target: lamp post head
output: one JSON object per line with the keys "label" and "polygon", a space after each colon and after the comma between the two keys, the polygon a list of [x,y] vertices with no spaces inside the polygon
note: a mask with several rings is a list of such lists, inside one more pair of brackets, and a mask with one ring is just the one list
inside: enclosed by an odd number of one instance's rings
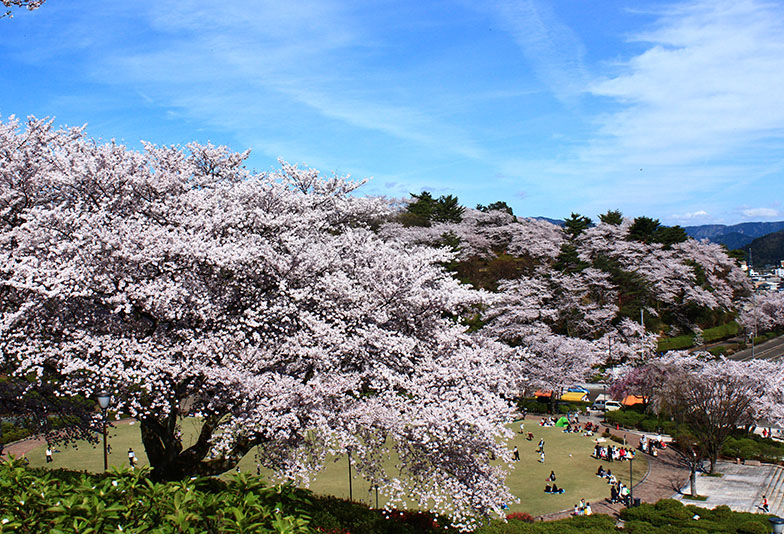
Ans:
{"label": "lamp post head", "polygon": [[100,393],[97,397],[98,402],[102,410],[106,410],[109,406],[110,404],[111,398],[110,394],[106,393]]}

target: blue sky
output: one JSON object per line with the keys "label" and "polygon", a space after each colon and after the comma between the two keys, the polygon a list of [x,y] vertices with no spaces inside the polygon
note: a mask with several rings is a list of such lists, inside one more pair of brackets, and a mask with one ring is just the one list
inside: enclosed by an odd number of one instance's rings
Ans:
{"label": "blue sky", "polygon": [[91,136],[121,140],[135,148],[141,139],[160,144],[182,144],[195,140],[253,150],[248,166],[260,170],[274,169],[277,158],[370,180],[364,193],[400,197],[423,190],[457,195],[465,206],[505,199],[519,215],[561,218],[573,211],[593,217],[609,209],[621,209],[627,216],[650,215],[668,224],[688,225],[784,219],[784,7],[783,3],[740,0],[678,3],[600,0],[371,1],[157,1],[49,0],[41,9],[0,19],[0,117],[52,116],[58,125],[87,125]]}

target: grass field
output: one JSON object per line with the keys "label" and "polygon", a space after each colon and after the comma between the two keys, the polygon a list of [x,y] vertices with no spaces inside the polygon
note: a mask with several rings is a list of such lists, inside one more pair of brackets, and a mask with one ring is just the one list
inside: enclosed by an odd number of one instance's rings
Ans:
{"label": "grass field", "polygon": [[[510,504],[510,511],[519,511],[536,515],[568,509],[583,497],[589,502],[599,501],[609,496],[609,487],[604,480],[594,476],[599,464],[612,468],[616,476],[626,484],[629,477],[629,462],[604,463],[590,457],[594,444],[593,439],[579,434],[564,434],[559,427],[543,428],[533,418],[526,421],[526,431],[533,432],[535,439],[530,442],[518,433],[508,447],[518,446],[521,458],[507,478],[507,483],[512,493],[520,499],[520,503]],[[129,447],[133,448],[141,466],[147,464],[137,425],[124,422],[109,430],[109,442],[111,449],[109,465],[128,466],[127,453]],[[103,469],[102,443],[95,446],[82,442],[76,447],[62,447],[54,453],[54,462],[49,466],[98,472]],[[348,466],[346,457],[340,457],[328,463],[310,486],[314,492],[348,498]],[[352,482],[354,499],[375,506],[375,496],[370,484],[356,475]],[[545,480],[552,469],[556,472],[558,486],[567,489],[563,495],[544,494]],[[647,471],[647,459],[638,454],[633,466],[633,479],[638,482]],[[45,466],[44,447],[40,447],[27,454],[31,466]],[[252,452],[239,463],[242,472],[256,473],[256,468]],[[546,457],[544,465],[538,462],[537,446],[539,438],[544,438]],[[195,435],[194,422],[185,420],[182,431],[185,436]],[[384,497],[379,495],[379,505],[385,504]]]}

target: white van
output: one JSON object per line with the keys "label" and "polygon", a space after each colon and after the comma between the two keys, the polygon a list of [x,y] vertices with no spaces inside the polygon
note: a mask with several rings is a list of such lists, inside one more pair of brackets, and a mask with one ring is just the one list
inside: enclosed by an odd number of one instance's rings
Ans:
{"label": "white van", "polygon": [[600,394],[593,403],[591,407],[592,410],[601,411],[614,411],[620,409],[623,405],[618,401],[610,399],[605,395]]}

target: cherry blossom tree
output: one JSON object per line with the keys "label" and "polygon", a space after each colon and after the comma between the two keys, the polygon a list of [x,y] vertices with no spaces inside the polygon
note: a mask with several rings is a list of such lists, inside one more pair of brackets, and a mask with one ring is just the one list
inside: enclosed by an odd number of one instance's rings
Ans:
{"label": "cherry blossom tree", "polygon": [[46,0],[0,0],[0,2],[6,9],[5,13],[0,14],[0,18],[6,17],[12,18],[13,14],[11,8],[24,8],[31,11],[36,9],[45,3]]}
{"label": "cherry blossom tree", "polygon": [[779,423],[784,420],[784,363],[764,360],[741,362],[722,358],[714,359],[707,353],[688,353],[681,351],[672,351],[661,357],[653,358],[643,367],[628,367],[622,377],[611,387],[611,391],[649,393],[658,412],[671,415],[688,426],[689,434],[679,437],[677,446],[687,460],[704,457],[709,459],[712,473],[723,445],[734,429],[761,421]]}
{"label": "cherry blossom tree", "polygon": [[[508,346],[466,333],[460,319],[479,305],[483,295],[458,283],[440,266],[454,258],[447,250],[412,245],[400,239],[383,239],[369,229],[389,213],[383,201],[350,195],[361,183],[284,163],[276,172],[251,173],[242,166],[246,156],[219,146],[191,144],[184,148],[146,145],[141,153],[112,142],[102,144],[87,137],[82,129],[54,130],[49,122],[30,118],[23,129],[14,118],[0,125],[0,327],[3,364],[38,387],[55,386],[61,394],[89,397],[110,390],[117,410],[139,419],[142,439],[156,479],[170,479],[227,471],[255,446],[263,463],[283,476],[306,482],[330,454],[350,453],[356,469],[398,504],[412,494],[420,506],[451,515],[455,525],[470,527],[477,516],[500,515],[502,505],[513,500],[503,481],[511,460],[504,445],[512,412],[507,400],[519,389],[520,365]],[[190,446],[183,442],[180,426],[183,417],[193,417],[201,427]],[[393,454],[398,459],[396,472],[385,471],[383,460]]]}
{"label": "cherry blossom tree", "polygon": [[756,332],[760,330],[765,331],[784,326],[784,293],[778,292],[757,292],[753,297],[747,300],[743,309],[739,317],[738,322],[745,327],[748,332]]}

